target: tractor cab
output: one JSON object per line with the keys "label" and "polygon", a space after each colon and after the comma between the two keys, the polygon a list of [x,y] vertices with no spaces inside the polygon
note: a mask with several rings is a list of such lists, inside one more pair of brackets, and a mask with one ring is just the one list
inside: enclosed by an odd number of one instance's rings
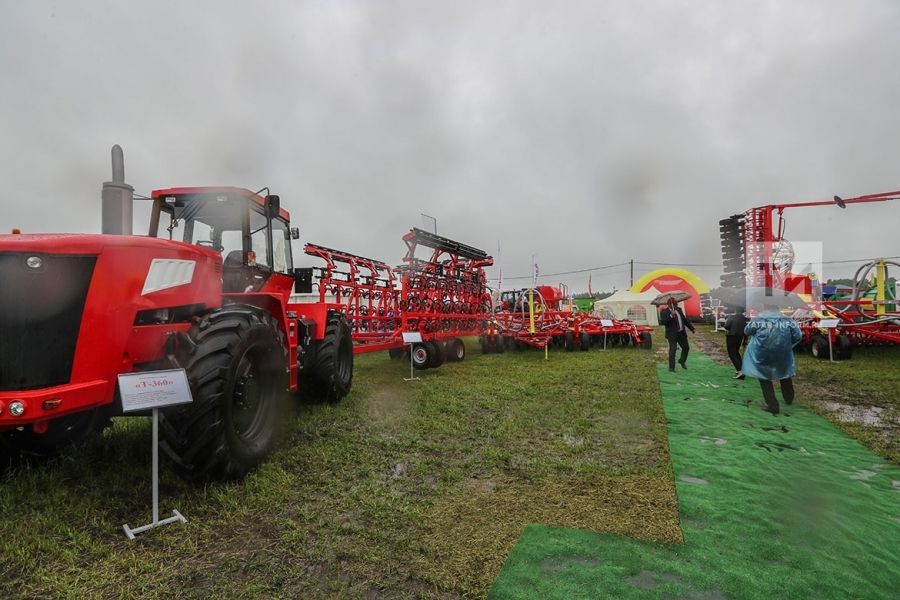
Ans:
{"label": "tractor cab", "polygon": [[[298,229],[289,227],[289,214],[280,208],[279,196],[270,195],[263,197],[243,188],[211,187],[161,189],[152,192],[153,206],[149,235],[201,246],[220,253],[223,261],[223,293],[251,293],[282,288],[279,275],[292,276],[293,268],[291,240],[299,237]],[[292,281],[283,281],[289,288]]]}

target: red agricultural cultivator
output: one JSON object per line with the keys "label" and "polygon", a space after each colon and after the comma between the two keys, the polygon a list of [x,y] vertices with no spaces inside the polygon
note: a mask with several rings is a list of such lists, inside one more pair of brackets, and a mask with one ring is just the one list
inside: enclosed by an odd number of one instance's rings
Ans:
{"label": "red agricultural cultivator", "polygon": [[[797,273],[793,271],[795,256],[794,248],[784,236],[785,226],[784,213],[785,209],[830,206],[845,209],[847,205],[898,200],[900,190],[845,199],[835,196],[834,200],[761,206],[720,221],[724,274],[721,278],[723,288],[753,287],[782,290],[800,295],[808,304],[807,310],[799,310],[794,313],[804,335],[801,345],[808,346],[815,357],[827,357],[831,354],[838,359],[850,359],[854,346],[900,344],[900,312],[893,292],[888,285],[888,267],[900,264],[879,259],[861,266],[856,273],[849,298],[822,298],[822,288],[816,273]],[[868,275],[874,271],[874,278],[870,281]]]}
{"label": "red agricultural cultivator", "polygon": [[[318,269],[319,304],[332,301],[350,322],[355,353],[389,350],[393,358],[403,355],[403,333],[418,332],[424,340],[412,347],[413,366],[420,369],[440,366],[445,360],[460,361],[465,358],[465,347],[461,337],[478,335],[484,330],[490,311],[490,296],[487,290],[484,268],[493,264],[493,259],[481,250],[413,227],[403,238],[408,249],[402,265],[393,270],[387,263],[307,243],[306,254],[324,259],[327,266]],[[424,249],[427,256],[416,257],[419,249]],[[339,270],[338,264],[346,265],[346,270]]]}
{"label": "red agricultural cultivator", "polygon": [[550,286],[536,286],[535,288],[503,292],[487,329],[481,339],[483,352],[498,352],[528,346],[542,348],[552,345],[562,346],[568,351],[574,351],[576,347],[585,352],[592,346],[620,345],[625,346],[633,344],[649,350],[652,343],[651,335],[652,327],[637,325],[629,321],[615,320],[575,311],[571,305],[566,304],[566,295],[563,289]]}

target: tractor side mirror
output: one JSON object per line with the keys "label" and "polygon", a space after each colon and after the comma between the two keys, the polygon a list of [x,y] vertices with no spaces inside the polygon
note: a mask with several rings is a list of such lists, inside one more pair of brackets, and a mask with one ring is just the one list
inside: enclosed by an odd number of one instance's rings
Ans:
{"label": "tractor side mirror", "polygon": [[289,229],[290,234],[290,238],[293,240],[299,239],[300,235],[299,228],[295,227],[293,227]]}
{"label": "tractor side mirror", "polygon": [[266,214],[270,218],[274,218],[278,216],[280,211],[280,197],[277,195],[267,195],[265,199]]}
{"label": "tractor side mirror", "polygon": [[313,268],[309,267],[310,268],[295,268],[293,272],[294,278],[294,291],[298,294],[307,294],[312,293],[312,284]]}

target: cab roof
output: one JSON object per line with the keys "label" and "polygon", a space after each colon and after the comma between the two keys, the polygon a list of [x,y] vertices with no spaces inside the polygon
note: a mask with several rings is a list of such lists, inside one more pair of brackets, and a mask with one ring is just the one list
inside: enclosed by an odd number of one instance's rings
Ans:
{"label": "cab roof", "polygon": [[[256,193],[244,188],[226,186],[218,187],[200,187],[178,187],[153,190],[151,196],[154,200],[169,197],[177,197],[201,195],[208,195],[238,197],[242,197],[252,201],[259,206],[265,208],[265,198]],[[289,222],[290,218],[289,212],[280,207],[279,216]]]}

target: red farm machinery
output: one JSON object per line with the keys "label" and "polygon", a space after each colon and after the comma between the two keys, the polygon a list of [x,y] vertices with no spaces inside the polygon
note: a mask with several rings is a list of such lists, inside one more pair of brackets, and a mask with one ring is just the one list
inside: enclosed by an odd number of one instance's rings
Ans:
{"label": "red farm machinery", "polygon": [[[404,266],[393,270],[385,263],[310,244],[305,252],[326,261],[318,273],[319,300],[301,303],[291,301],[292,293],[312,291],[312,268],[295,268],[290,243],[299,236],[277,196],[228,187],[166,188],[154,191],[148,236],[130,236],[131,212],[121,210],[130,229],[104,234],[0,234],[0,457],[50,455],[60,447],[104,428],[123,410],[116,379],[120,374],[184,368],[194,401],[160,410],[161,446],[179,474],[188,479],[230,479],[243,476],[271,452],[294,391],[326,401],[339,401],[352,387],[354,353],[382,350],[403,353],[402,331],[421,332],[423,342],[412,347],[412,359],[419,368],[439,366],[446,356],[459,361],[466,355],[461,336],[478,334],[485,326],[489,304],[484,269],[493,260],[480,250],[416,229],[403,236],[408,250]],[[427,258],[416,258],[416,248],[427,248]]]}
{"label": "red farm machinery", "polygon": [[288,391],[297,391],[300,371],[324,399],[337,400],[350,390],[353,368],[351,325],[339,306],[324,303],[296,307],[287,301],[301,275],[294,272],[290,241],[298,235],[276,195],[262,195],[238,188],[163,188],[152,193],[153,207],[148,236],[85,234],[17,234],[0,236],[0,323],[0,443],[4,453],[49,454],[61,446],[109,424],[109,418],[122,412],[116,377],[124,373],[185,368],[194,402],[160,411],[161,446],[180,474],[190,479],[241,477],[268,454],[276,440]]}
{"label": "red farm machinery", "polygon": [[485,328],[490,310],[490,300],[484,268],[494,263],[485,251],[415,228],[402,237],[408,249],[400,267],[392,268],[385,263],[307,243],[306,254],[325,260],[325,267],[317,267],[318,304],[324,304],[330,298],[349,321],[356,353],[388,350],[393,359],[404,355],[403,333],[419,333],[422,340],[411,347],[413,366],[418,369],[438,367],[445,361],[463,361],[466,350],[462,337],[479,335]]}
{"label": "red farm machinery", "polygon": [[720,221],[724,273],[721,279],[724,288],[755,287],[793,292],[808,302],[808,309],[793,313],[804,335],[801,345],[809,348],[814,356],[849,359],[855,346],[900,344],[900,315],[894,290],[888,284],[888,267],[900,268],[900,264],[879,258],[859,267],[848,294],[843,297],[823,296],[818,273],[793,273],[794,253],[792,245],[784,236],[785,224],[784,211],[788,209],[829,206],[843,209],[852,204],[883,202],[899,199],[900,190],[845,199],[835,196],[833,200],[773,205],[758,207]]}
{"label": "red farm machinery", "polygon": [[637,325],[629,321],[609,319],[576,310],[568,301],[564,287],[543,286],[503,292],[500,296],[487,329],[481,338],[482,352],[503,352],[508,349],[528,347],[544,348],[550,345],[562,346],[567,351],[581,350],[586,352],[592,346],[623,345],[635,345],[650,350],[652,343],[652,327]]}

